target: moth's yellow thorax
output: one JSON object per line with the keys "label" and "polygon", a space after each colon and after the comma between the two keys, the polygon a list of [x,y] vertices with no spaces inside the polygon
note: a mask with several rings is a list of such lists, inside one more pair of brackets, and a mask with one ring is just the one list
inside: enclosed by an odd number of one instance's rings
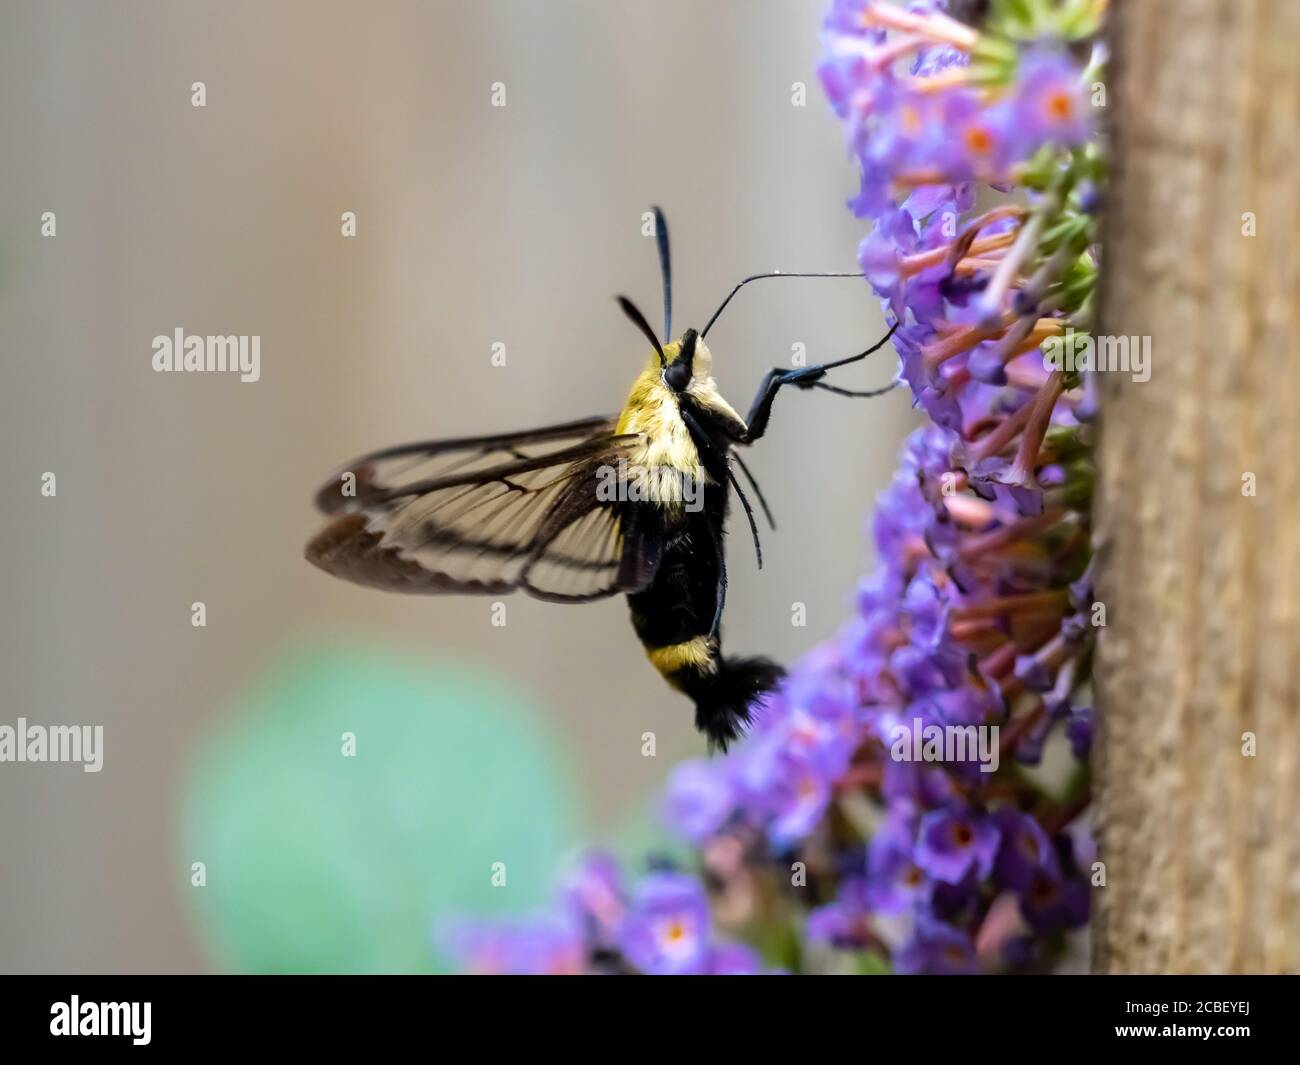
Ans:
{"label": "moth's yellow thorax", "polygon": [[[698,486],[710,481],[701,461],[697,448],[680,414],[677,398],[663,382],[660,364],[656,354],[634,381],[617,424],[618,434],[639,434],[641,441],[628,453],[629,479],[635,480],[646,498],[675,509],[681,505],[683,497],[683,478],[691,478]],[[666,357],[670,362],[678,353],[680,345],[675,342],[664,347]]]}
{"label": "moth's yellow thorax", "polygon": [[[617,425],[617,433],[640,434],[641,442],[629,453],[630,479],[636,479],[639,487],[649,492],[647,497],[675,509],[683,500],[683,478],[691,479],[696,486],[713,483],[700,461],[700,455],[680,413],[678,398],[663,381],[661,367],[655,354],[633,384]],[[704,342],[698,340],[692,364],[693,376],[686,390],[693,402],[708,412],[709,420],[733,439],[738,439],[745,433],[745,423],[718,392],[711,374],[712,356]],[[670,365],[680,354],[680,340],[664,346],[665,358]]]}

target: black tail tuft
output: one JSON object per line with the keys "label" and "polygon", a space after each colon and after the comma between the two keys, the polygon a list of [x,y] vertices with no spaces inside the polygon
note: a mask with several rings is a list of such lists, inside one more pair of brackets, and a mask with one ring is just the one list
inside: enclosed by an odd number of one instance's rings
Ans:
{"label": "black tail tuft", "polygon": [[751,710],[763,695],[775,688],[786,672],[775,662],[762,657],[719,659],[717,672],[708,677],[703,687],[693,693],[696,705],[695,726],[709,737],[710,745],[725,751],[729,742],[737,738],[750,720]]}

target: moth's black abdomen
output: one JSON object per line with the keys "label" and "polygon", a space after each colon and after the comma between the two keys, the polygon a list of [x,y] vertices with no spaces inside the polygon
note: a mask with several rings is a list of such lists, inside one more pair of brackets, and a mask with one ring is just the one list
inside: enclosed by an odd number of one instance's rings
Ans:
{"label": "moth's black abdomen", "polygon": [[696,709],[695,722],[697,728],[708,736],[711,744],[725,751],[729,743],[738,737],[750,721],[755,705],[778,685],[786,673],[777,663],[763,657],[720,658],[716,660],[716,671],[695,676],[681,686],[694,699]]}
{"label": "moth's black abdomen", "polygon": [[720,652],[718,635],[712,632],[719,596],[721,526],[724,501],[718,488],[709,489],[704,511],[664,532],[665,547],[654,581],[642,591],[628,596],[633,623],[653,665],[672,686],[691,698],[695,705],[695,726],[708,737],[711,746],[725,750],[750,721],[755,705],[781,681],[785,671],[767,658],[724,658]]}

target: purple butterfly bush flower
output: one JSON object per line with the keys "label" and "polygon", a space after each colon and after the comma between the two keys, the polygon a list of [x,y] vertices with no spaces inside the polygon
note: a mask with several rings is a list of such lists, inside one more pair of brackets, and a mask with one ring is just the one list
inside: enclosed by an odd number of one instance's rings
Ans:
{"label": "purple butterfly bush flower", "polygon": [[715,835],[731,817],[736,808],[736,790],[730,778],[731,763],[693,760],[674,767],[667,784],[664,811],[665,822],[681,836],[694,843],[700,843]]}
{"label": "purple butterfly bush flower", "polygon": [[617,861],[612,855],[602,852],[593,852],[586,855],[562,883],[562,904],[575,924],[586,929],[588,935],[595,943],[608,944],[615,938],[626,913],[625,891],[622,871]]}
{"label": "purple butterfly bush flower", "polygon": [[1049,933],[1062,929],[1078,928],[1087,922],[1089,911],[1089,891],[1087,881],[1075,876],[1045,871],[1038,872],[1021,895],[1021,911],[1030,927],[1037,933]]}
{"label": "purple butterfly bush flower", "polygon": [[812,910],[808,915],[804,930],[805,938],[812,943],[818,943],[845,950],[859,950],[874,946],[877,941],[870,928],[870,917],[873,911],[870,886],[865,876],[847,876],[842,883],[835,901]]}
{"label": "purple butterfly bush flower", "polygon": [[659,869],[645,876],[628,892],[620,865],[612,856],[597,851],[585,856],[564,880],[557,903],[550,911],[532,918],[506,921],[457,921],[446,928],[440,938],[447,952],[459,959],[462,969],[475,974],[562,975],[637,973],[649,975],[754,975],[772,971],[758,952],[743,943],[726,941],[716,937],[709,897],[701,880],[681,872]]}
{"label": "purple butterfly bush flower", "polygon": [[1026,891],[1039,874],[1055,875],[1057,866],[1052,843],[1046,832],[1035,818],[1021,811],[1003,808],[993,816],[999,828],[1000,847],[996,859],[996,874],[999,884],[1017,891]]}
{"label": "purple butterfly bush flower", "polygon": [[950,884],[960,884],[972,873],[982,879],[989,876],[998,851],[999,832],[992,820],[969,810],[949,808],[930,811],[921,819],[914,859],[924,871],[937,880]]}
{"label": "purple butterfly bush flower", "polygon": [[917,922],[910,939],[895,953],[894,970],[901,974],[970,975],[978,973],[980,968],[979,959],[969,936],[946,922],[924,917]]}
{"label": "purple butterfly bush flower", "polygon": [[886,915],[916,911],[928,899],[933,881],[916,859],[916,827],[913,819],[897,807],[871,839],[868,855],[865,899],[868,911]]}
{"label": "purple butterfly bush flower", "polygon": [[1084,143],[1091,134],[1089,117],[1091,109],[1077,65],[1063,51],[1040,48],[1029,52],[1021,57],[1010,115],[1009,129],[1020,145],[1020,156],[1028,156],[1045,142],[1075,146]]}
{"label": "purple butterfly bush flower", "polygon": [[620,935],[620,945],[623,953],[638,971],[651,975],[699,974],[706,971],[709,955],[710,912],[708,898],[701,884],[692,877],[678,873],[652,873],[636,887],[629,913]]}
{"label": "purple butterfly bush flower", "polygon": [[1067,729],[1067,736],[1076,759],[1086,760],[1090,754],[1093,737],[1093,712],[1090,706],[1070,708]]}
{"label": "purple butterfly bush flower", "polygon": [[986,107],[974,91],[957,91],[948,95],[938,116],[943,133],[938,140],[933,157],[934,164],[947,175],[962,181],[993,181],[1006,174],[1014,161],[1021,156],[1014,109],[1004,105]]}
{"label": "purple butterfly bush flower", "polygon": [[743,769],[746,789],[751,798],[749,806],[751,818],[764,826],[768,838],[775,847],[782,848],[805,837],[821,820],[831,799],[831,782],[815,763],[804,757],[802,750],[787,748],[783,742],[790,734],[783,730],[762,738],[746,751]]}

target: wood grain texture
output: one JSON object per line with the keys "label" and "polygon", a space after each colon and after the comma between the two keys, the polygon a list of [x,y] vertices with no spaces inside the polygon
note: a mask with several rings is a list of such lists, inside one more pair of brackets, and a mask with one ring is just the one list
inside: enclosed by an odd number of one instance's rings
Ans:
{"label": "wood grain texture", "polygon": [[[1151,380],[1134,384],[1127,375],[1099,373],[1103,414],[1099,448],[1098,593],[1109,614],[1098,656],[1098,821],[1108,885],[1095,891],[1094,969],[1100,973],[1299,972],[1300,964],[1300,398],[1300,3],[1284,0],[1132,0],[1114,4],[1110,26],[1116,54],[1107,88],[1115,167],[1108,198],[1099,334],[1152,337]],[[1243,732],[1257,735],[1257,756],[1242,756]],[[1257,236],[1243,235],[1244,212],[1253,212]],[[1245,474],[1255,475],[1256,495],[1242,495]]]}

